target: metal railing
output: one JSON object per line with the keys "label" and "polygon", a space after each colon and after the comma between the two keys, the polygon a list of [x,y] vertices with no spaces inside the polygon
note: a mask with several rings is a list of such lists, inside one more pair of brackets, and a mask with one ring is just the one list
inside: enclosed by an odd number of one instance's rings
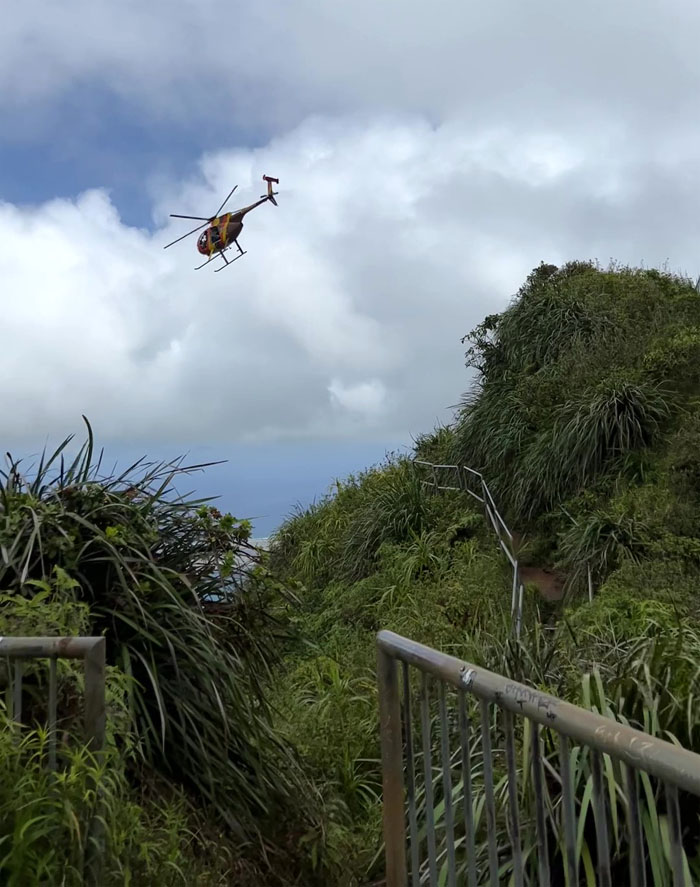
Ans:
{"label": "metal railing", "polygon": [[[684,836],[697,852],[700,829],[700,755],[658,738],[387,631],[378,634],[378,675],[383,783],[383,812],[387,887],[406,887],[424,885],[453,887],[502,884],[576,887],[580,884],[692,887],[693,881],[683,843]],[[410,683],[414,668],[422,674],[419,700]],[[420,708],[420,744],[412,716],[415,704]],[[436,733],[439,737],[439,766],[432,765]],[[456,715],[447,700],[453,694],[456,700]],[[437,700],[431,689],[436,678]]]}
{"label": "metal railing", "polygon": [[[511,617],[514,632],[517,638],[521,635],[524,589],[520,574],[517,548],[514,543],[514,536],[506,524],[497,507],[482,473],[466,466],[443,464],[436,464],[421,460],[414,459],[413,464],[430,476],[430,480],[422,480],[423,485],[438,491],[451,491],[464,492],[483,505],[486,522],[495,531],[499,545],[511,565],[512,571]],[[593,600],[593,583],[590,565],[587,565],[587,580],[589,601]]]}
{"label": "metal railing", "polygon": [[86,741],[91,751],[98,753],[103,747],[105,724],[105,656],[106,640],[102,637],[0,637],[0,656],[14,661],[14,673],[7,686],[8,703],[7,708],[9,717],[17,723],[22,723],[23,683],[24,659],[49,659],[49,677],[47,722],[49,731],[49,766],[54,770],[56,765],[57,701],[57,659],[83,659],[85,672],[84,728]]}
{"label": "metal railing", "polygon": [[[514,537],[497,508],[494,499],[482,474],[475,470],[466,466],[435,464],[421,460],[413,460],[413,464],[430,474],[430,480],[422,480],[423,484],[438,491],[455,491],[467,493],[482,505],[487,522],[494,530],[500,547],[511,565],[512,571],[511,600],[511,617],[514,632],[518,638],[521,634],[524,588],[520,578],[517,553],[514,547]],[[441,474],[448,482],[444,482]]]}
{"label": "metal railing", "polygon": [[[0,657],[13,662],[14,667],[8,670],[6,693],[6,707],[10,719],[18,725],[22,725],[24,694],[23,690],[24,662],[29,659],[49,659],[49,671],[47,711],[48,768],[52,771],[57,770],[58,702],[57,659],[76,659],[84,662],[84,695],[83,728],[86,745],[98,762],[101,758],[105,734],[105,669],[106,641],[104,637],[0,637]],[[102,836],[98,805],[92,820],[85,859],[85,883],[99,887],[101,874]],[[99,804],[99,786],[95,787]]]}

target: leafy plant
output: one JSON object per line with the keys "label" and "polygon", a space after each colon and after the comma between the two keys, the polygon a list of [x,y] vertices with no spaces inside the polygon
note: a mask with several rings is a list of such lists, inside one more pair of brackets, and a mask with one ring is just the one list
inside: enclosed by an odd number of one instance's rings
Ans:
{"label": "leafy plant", "polygon": [[599,510],[588,516],[585,523],[572,525],[561,537],[559,545],[562,561],[570,567],[572,580],[582,581],[589,567],[598,583],[627,558],[636,563],[645,552],[649,543],[650,535],[649,528],[633,516],[622,513],[615,513]]}
{"label": "leafy plant", "polygon": [[[563,570],[569,587],[585,586],[590,569],[595,597],[571,596],[565,603],[540,601],[535,586],[528,589],[522,637],[510,636],[510,576],[480,513],[464,493],[429,491],[404,459],[394,459],[337,485],[320,502],[291,516],[274,537],[271,564],[286,581],[301,582],[295,626],[306,641],[288,645],[287,671],[277,689],[283,731],[300,747],[321,791],[332,824],[312,846],[337,861],[350,846],[356,851],[342,882],[355,885],[382,879],[381,831],[369,800],[379,782],[373,690],[368,675],[374,666],[376,630],[386,628],[673,741],[698,750],[698,577],[700,573],[700,474],[697,400],[700,390],[697,360],[700,296],[694,281],[662,271],[572,262],[559,268],[544,264],[533,270],[506,311],[486,318],[468,337],[467,363],[477,377],[463,398],[454,424],[417,437],[414,452],[417,459],[465,465],[481,471],[512,529],[518,529],[520,565]],[[590,753],[572,742],[569,757],[578,814],[577,855],[584,884],[595,883],[596,848]],[[655,781],[642,779],[641,813],[653,887],[670,884],[666,803]],[[543,730],[541,750],[545,763],[545,808],[553,877],[563,884],[559,749],[556,737]],[[537,879],[531,739],[527,726],[515,723],[523,851],[532,884]],[[626,789],[621,768],[605,757],[603,766],[615,879],[627,879]],[[502,721],[493,719],[497,841],[501,880],[512,878]],[[476,862],[483,881],[488,860],[482,749],[476,734],[471,745]],[[429,712],[433,817],[444,838],[445,810],[440,737],[434,705]],[[684,798],[686,866],[698,879],[698,802]],[[461,755],[454,718],[450,719],[450,767],[454,809],[462,803]],[[464,832],[457,816],[458,878],[464,880]],[[426,785],[418,784],[419,821],[425,846]],[[446,883],[446,843],[438,843],[440,883]],[[421,737],[416,734],[416,773],[423,773]],[[322,739],[312,736],[310,720],[322,724]]]}
{"label": "leafy plant", "polygon": [[[93,437],[88,424],[88,439],[71,462],[64,461],[70,438],[26,476],[14,460],[0,476],[0,574],[4,618],[9,622],[54,605],[75,613],[83,631],[107,637],[108,663],[126,674],[133,730],[143,759],[175,785],[181,786],[237,834],[239,843],[273,837],[280,810],[285,810],[285,829],[307,817],[301,799],[312,799],[293,753],[273,728],[266,687],[278,656],[288,598],[265,568],[262,554],[249,542],[250,523],[222,514],[205,502],[187,500],[173,492],[172,483],[202,466],[138,463],[116,477],[100,475],[101,457],[93,460]],[[52,631],[37,615],[36,630]]]}
{"label": "leafy plant", "polygon": [[[4,710],[0,710],[0,880],[9,887],[37,887],[44,884],[60,884],[70,887],[83,886],[96,814],[100,819],[103,841],[99,861],[100,884],[111,887],[129,884],[151,887],[173,887],[195,883],[206,885],[223,884],[234,874],[233,859],[205,836],[182,795],[171,792],[169,798],[141,798],[139,803],[127,780],[124,757],[111,742],[98,762],[76,736],[65,737],[59,748],[59,768],[53,772],[48,767],[49,734],[43,728],[23,730],[20,736],[10,723]],[[209,853],[209,859],[201,863],[192,851],[192,844]],[[98,808],[94,786],[100,785]]]}

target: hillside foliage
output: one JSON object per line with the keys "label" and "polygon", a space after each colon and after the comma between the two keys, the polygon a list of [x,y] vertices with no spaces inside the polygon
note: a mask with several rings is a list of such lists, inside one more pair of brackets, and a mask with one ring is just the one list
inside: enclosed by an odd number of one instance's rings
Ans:
{"label": "hillside foliage", "polygon": [[[0,634],[105,634],[108,645],[106,760],[94,761],[81,743],[76,706],[82,690],[80,665],[60,663],[59,709],[63,714],[58,777],[50,780],[46,770],[45,671],[39,662],[28,667],[24,726],[10,725],[7,708],[0,706],[2,789],[0,793],[0,880],[7,884],[79,883],[95,800],[89,786],[100,777],[107,842],[105,884],[163,884],[369,887],[383,882],[375,633],[383,627],[700,751],[700,621],[700,295],[691,281],[668,272],[577,262],[535,268],[509,306],[466,336],[468,387],[452,424],[418,436],[410,456],[389,455],[381,464],[334,484],[324,498],[290,515],[274,536],[269,555],[251,545],[249,523],[173,493],[190,469],[182,464],[138,464],[121,476],[106,476],[93,452],[92,433],[76,457],[63,463],[71,442],[29,469],[11,460],[0,478]],[[477,503],[461,491],[433,491],[422,483],[412,459],[461,464],[481,470],[518,540],[520,564],[557,571],[566,579],[564,600],[544,601],[533,584],[526,588],[522,637],[514,640],[510,623],[511,572]],[[654,887],[669,884],[666,810],[657,790],[646,785],[641,807]],[[583,824],[579,835],[582,875],[590,884],[595,863],[590,757],[573,749],[571,767]],[[625,882],[627,837],[616,825],[611,835],[616,881]],[[507,846],[503,766],[498,762],[497,822],[501,844]],[[612,765],[604,773],[617,823],[623,774]],[[700,879],[697,829],[685,835],[686,865]],[[522,835],[527,859],[537,854],[533,830],[526,823]],[[527,764],[528,736],[516,735],[520,773]],[[484,819],[477,829],[476,858],[486,859]],[[445,814],[439,780],[434,797],[436,821]],[[550,812],[559,802],[556,783],[547,784]],[[542,752],[556,769],[558,749],[545,745]],[[561,872],[559,851],[553,847],[552,872]],[[473,772],[484,769],[476,749]],[[455,769],[455,802],[462,789]],[[587,600],[590,572],[595,599]]]}
{"label": "hillside foliage", "polygon": [[[287,836],[314,823],[313,789],[304,778],[294,754],[274,730],[266,683],[279,654],[288,596],[263,565],[263,556],[250,542],[251,525],[202,502],[183,499],[172,488],[198,466],[139,463],[118,476],[103,475],[88,426],[88,440],[70,461],[64,461],[70,439],[27,471],[11,458],[0,478],[0,620],[4,635],[105,635],[108,661],[107,763],[92,762],[80,743],[81,664],[60,663],[59,706],[61,745],[56,807],[31,815],[47,786],[45,729],[46,667],[37,661],[26,673],[23,742],[6,757],[5,812],[0,817],[0,839],[7,847],[0,872],[21,872],[19,884],[82,883],[80,872],[91,814],[89,780],[99,765],[107,775],[108,858],[105,884],[239,883],[239,861],[249,847],[254,857],[287,858]],[[214,850],[219,835],[237,849],[235,854]],[[28,799],[20,813],[9,804],[14,791]],[[7,709],[0,714],[8,728]]]}
{"label": "hillside foliage", "polygon": [[468,336],[467,365],[477,370],[476,382],[465,396],[454,428],[449,457],[482,471],[513,524],[538,537],[550,548],[542,556],[577,575],[589,564],[600,581],[625,558],[664,557],[697,564],[700,491],[700,415],[696,398],[700,392],[700,295],[690,280],[657,271],[610,267],[606,271],[588,263],[572,263],[560,269],[543,264],[532,272],[508,311],[488,318]]}
{"label": "hillside foliage", "polygon": [[[509,631],[510,570],[474,501],[462,493],[434,493],[423,487],[410,458],[389,456],[384,464],[335,485],[323,500],[290,516],[274,538],[272,563],[277,575],[302,583],[301,606],[294,619],[303,640],[289,646],[280,693],[281,727],[294,742],[332,810],[337,857],[353,859],[336,883],[352,885],[377,883],[383,874],[378,803],[380,777],[375,672],[375,631],[387,628],[700,751],[696,658],[700,650],[697,591],[700,568],[700,294],[690,280],[665,272],[575,262],[560,268],[544,264],[534,270],[505,312],[489,317],[465,339],[472,380],[452,425],[419,436],[412,455],[431,462],[465,464],[482,472],[520,543],[520,562],[562,572],[566,579],[564,601],[545,602],[534,586],[527,587],[523,636],[516,642]],[[651,790],[644,797],[645,838],[654,856],[654,886],[667,883],[664,800]],[[581,808],[591,778],[590,761],[578,752],[572,768]],[[595,836],[586,825],[581,844],[582,876],[591,877],[595,856]],[[626,836],[617,830],[612,838],[620,879],[625,880]],[[523,834],[526,857],[536,852],[533,833]],[[697,877],[697,847],[691,843],[685,851]],[[607,775],[611,793],[624,776],[612,769]],[[505,789],[499,795],[499,821],[505,829]],[[596,594],[589,604],[586,579],[590,567]],[[476,853],[487,858],[483,822]],[[435,784],[436,817],[440,817],[441,785]],[[558,748],[543,749],[557,767]]]}

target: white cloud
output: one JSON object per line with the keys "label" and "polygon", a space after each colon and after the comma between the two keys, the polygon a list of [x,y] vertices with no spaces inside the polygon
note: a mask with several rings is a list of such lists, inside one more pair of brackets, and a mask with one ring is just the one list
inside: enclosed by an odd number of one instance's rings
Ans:
{"label": "white cloud", "polygon": [[379,415],[385,407],[386,395],[386,388],[380,380],[374,379],[351,385],[346,385],[338,379],[333,379],[328,388],[331,396],[331,401],[333,405],[349,412],[369,417]]}
{"label": "white cloud", "polygon": [[[696,273],[696,194],[700,182],[694,140],[675,139],[667,162],[662,135],[644,145],[629,141],[618,125],[575,139],[545,126],[482,128],[476,131],[463,119],[434,127],[418,116],[314,118],[260,149],[226,151],[206,156],[191,181],[160,188],[154,205],[155,233],[125,226],[105,192],[95,191],[28,209],[0,203],[0,379],[0,413],[4,438],[75,430],[81,412],[92,420],[100,436],[128,439],[253,440],[296,437],[408,436],[445,417],[467,383],[460,337],[489,313],[502,308],[538,261],[595,257],[656,265],[668,259],[673,267]],[[208,268],[196,272],[195,237],[165,251],[161,248],[190,224],[167,218],[170,212],[208,215],[237,181],[236,206],[260,195],[262,173],[280,176],[279,208],[263,205],[248,218],[240,241],[250,254],[217,275]]]}
{"label": "white cloud", "polygon": [[700,8],[693,0],[618,0],[613,4],[592,0],[563,5],[541,0],[474,4],[448,0],[433,4],[415,0],[336,0],[330,3],[317,0],[234,2],[224,7],[216,0],[151,0],[147,3],[130,0],[35,0],[6,9],[0,34],[0,105],[18,107],[28,116],[30,102],[52,98],[75,85],[103,87],[148,110],[153,126],[166,117],[221,114],[239,125],[292,126],[310,114],[361,110],[422,113],[439,122],[466,111],[472,124],[531,123],[542,128],[558,124],[594,129],[599,121],[633,120],[647,131],[685,116],[691,121],[695,109],[700,62],[696,47]]}

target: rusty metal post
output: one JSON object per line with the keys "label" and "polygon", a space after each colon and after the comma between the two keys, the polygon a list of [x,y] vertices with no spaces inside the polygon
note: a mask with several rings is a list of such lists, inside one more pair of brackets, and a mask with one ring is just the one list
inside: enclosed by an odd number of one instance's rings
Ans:
{"label": "rusty metal post", "polygon": [[378,647],[377,659],[383,792],[383,820],[386,867],[386,887],[407,887],[407,879],[404,802],[403,757],[399,686],[396,660]]}
{"label": "rusty metal post", "polygon": [[[106,639],[102,637],[94,640],[84,657],[85,677],[84,725],[86,737],[90,750],[95,757],[95,762],[98,767],[102,764],[105,733],[105,685]],[[95,793],[95,806],[89,829],[85,861],[85,883],[91,887],[99,887],[102,881],[102,872],[105,848],[105,841],[103,824],[103,793],[102,786],[96,784],[91,786]]]}
{"label": "rusty metal post", "polygon": [[[98,773],[103,761],[105,733],[105,681],[106,639],[101,637],[0,637],[0,655],[15,660],[15,674],[21,678],[15,681],[15,713],[21,713],[21,685],[22,659],[48,658],[50,662],[48,723],[50,740],[49,755],[49,766],[52,771],[56,768],[56,707],[57,687],[56,658],[80,659],[84,661],[85,677],[84,712],[83,716],[85,737],[89,750],[93,754]],[[84,870],[84,883],[90,887],[100,887],[103,882],[102,872],[104,857],[103,800],[103,788],[93,780],[89,785],[90,793],[95,798],[85,850]],[[12,694],[8,700],[12,704]],[[8,683],[8,692],[12,689]]]}
{"label": "rusty metal post", "polygon": [[106,642],[105,638],[97,638],[84,657],[85,671],[85,702],[84,723],[86,736],[91,750],[94,754],[99,756],[103,749],[105,729],[105,672]]}

